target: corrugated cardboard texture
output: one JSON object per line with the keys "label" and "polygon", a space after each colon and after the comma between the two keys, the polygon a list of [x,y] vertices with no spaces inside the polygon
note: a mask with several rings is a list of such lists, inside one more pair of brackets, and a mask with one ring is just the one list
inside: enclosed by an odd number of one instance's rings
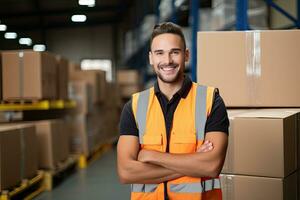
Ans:
{"label": "corrugated cardboard texture", "polygon": [[58,64],[57,71],[57,81],[58,79],[57,86],[57,98],[60,99],[68,99],[68,91],[69,73],[69,69],[68,71],[69,64],[68,60],[62,57],[58,56],[56,57],[57,59]]}
{"label": "corrugated cardboard texture", "polygon": [[14,129],[18,130],[20,135],[20,146],[21,150],[20,165],[21,179],[29,179],[37,175],[38,165],[38,146],[36,132],[35,126],[28,123],[9,123],[5,124],[1,124],[1,127],[5,128]]}
{"label": "corrugated cardboard texture", "polygon": [[91,112],[92,112],[93,107],[92,94],[92,86],[88,83],[85,81],[71,81],[69,84],[69,96],[72,100],[76,101],[76,108],[71,110],[72,113],[81,114],[87,114]]}
{"label": "corrugated cardboard texture", "polygon": [[118,70],[117,73],[117,80],[118,84],[123,85],[140,85],[141,82],[140,77],[137,70]]}
{"label": "corrugated cardboard texture", "polygon": [[21,164],[21,151],[20,138],[20,134],[19,130],[12,128],[4,127],[0,127],[0,173],[1,171],[0,178],[0,191],[16,186],[21,180],[21,172],[20,168]]}
{"label": "corrugated cardboard texture", "polygon": [[293,173],[293,174],[289,176],[284,179],[278,178],[259,177],[251,176],[229,175],[221,175],[221,186],[224,200],[270,200],[297,200],[297,173]]}
{"label": "corrugated cardboard texture", "polygon": [[89,71],[72,71],[70,74],[70,80],[73,81],[85,81],[91,85],[93,90],[92,95],[93,103],[99,103],[103,101],[105,97],[103,96],[105,91],[102,91],[101,92],[101,87],[102,89],[103,90],[103,82],[104,84],[103,78],[105,78],[102,72],[104,71],[96,70],[98,71],[92,70],[94,71],[87,70]]}
{"label": "corrugated cardboard texture", "polygon": [[229,112],[230,123],[229,144],[226,158],[222,172],[223,173],[258,176],[279,177],[285,177],[294,172],[297,168],[297,142],[296,137],[297,133],[296,126],[297,123],[296,112],[290,112],[271,110],[256,110],[246,111],[233,114]]}
{"label": "corrugated cardboard texture", "polygon": [[73,116],[69,115],[66,121],[68,125],[70,134],[70,147],[71,153],[80,154],[82,153],[86,155],[89,155],[88,145],[87,133],[87,128],[86,115],[75,115]]}
{"label": "corrugated cardboard texture", "polygon": [[44,121],[33,122],[36,127],[37,137],[39,149],[39,168],[44,169],[55,169],[56,166],[60,159],[60,145],[62,145],[60,139],[60,128],[58,123],[57,120],[42,120]]}
{"label": "corrugated cardboard texture", "polygon": [[121,108],[121,99],[120,88],[118,84],[110,82],[111,83],[107,83],[106,97],[105,106],[111,108],[117,108],[115,107]]}
{"label": "corrugated cardboard texture", "polygon": [[70,74],[75,71],[80,70],[81,70],[81,66],[78,64],[77,63],[69,62],[68,68],[69,74]]}
{"label": "corrugated cardboard texture", "polygon": [[[300,91],[300,85],[298,82],[300,71],[299,63],[300,39],[300,30],[276,31],[261,31],[255,33],[258,39],[256,43],[249,38],[250,32],[238,32],[234,31],[228,32],[198,32],[197,75],[197,83],[218,87],[227,106],[232,107],[300,107],[300,93],[294,91]],[[254,47],[258,48],[254,51]]]}
{"label": "corrugated cardboard texture", "polygon": [[3,72],[2,76],[3,80],[3,99],[7,100],[12,99],[56,99],[56,77],[57,79],[56,70],[56,61],[55,56],[46,52],[35,52],[28,50],[22,51],[4,51],[2,55]]}
{"label": "corrugated cardboard texture", "polygon": [[138,85],[123,85],[120,87],[121,93],[121,97],[126,98],[130,98],[132,94],[137,93],[135,92],[139,92],[141,91],[141,87]]}
{"label": "corrugated cardboard texture", "polygon": [[65,121],[61,120],[57,120],[56,122],[58,126],[60,135],[59,136],[60,145],[58,147],[56,144],[56,148],[59,148],[60,152],[59,153],[59,161],[64,161],[68,158],[69,154],[70,145],[69,144],[69,131],[67,127],[65,125]]}

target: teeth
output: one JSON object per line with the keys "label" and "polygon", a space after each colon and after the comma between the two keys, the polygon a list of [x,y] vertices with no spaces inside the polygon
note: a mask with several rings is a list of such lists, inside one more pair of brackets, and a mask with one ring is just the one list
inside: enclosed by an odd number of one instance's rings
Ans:
{"label": "teeth", "polygon": [[164,68],[165,71],[169,71],[173,70],[173,68]]}
{"label": "teeth", "polygon": [[170,71],[176,68],[168,67],[162,68],[163,71]]}

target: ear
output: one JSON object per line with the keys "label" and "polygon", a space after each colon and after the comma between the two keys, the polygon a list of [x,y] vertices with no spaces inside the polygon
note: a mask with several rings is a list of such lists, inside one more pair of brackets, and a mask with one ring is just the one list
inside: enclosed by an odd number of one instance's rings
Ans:
{"label": "ear", "polygon": [[152,53],[153,52],[149,51],[149,61],[150,65],[153,65],[153,60]]}
{"label": "ear", "polygon": [[185,62],[188,62],[190,58],[190,52],[188,48],[186,48],[185,53]]}

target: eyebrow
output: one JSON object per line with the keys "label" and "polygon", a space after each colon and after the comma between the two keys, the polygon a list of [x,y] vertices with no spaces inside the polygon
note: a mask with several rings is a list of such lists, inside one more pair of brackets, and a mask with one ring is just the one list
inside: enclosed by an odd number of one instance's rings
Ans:
{"label": "eyebrow", "polygon": [[[173,48],[171,49],[169,50],[171,51],[181,51],[181,48]],[[165,50],[159,49],[157,50],[152,51],[155,53],[158,52],[162,52]]]}

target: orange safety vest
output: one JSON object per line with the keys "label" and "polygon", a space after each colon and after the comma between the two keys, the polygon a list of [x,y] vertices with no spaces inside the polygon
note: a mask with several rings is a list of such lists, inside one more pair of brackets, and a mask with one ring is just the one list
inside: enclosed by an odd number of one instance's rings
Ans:
{"label": "orange safety vest", "polygon": [[[204,140],[206,120],[211,111],[215,90],[215,88],[199,85],[194,82],[186,98],[181,98],[174,114],[172,127],[170,132],[169,145],[169,153],[194,153]],[[155,151],[166,152],[167,144],[167,139],[164,116],[159,102],[154,92],[154,87],[142,92],[132,95],[132,107],[137,126],[139,130],[139,141],[142,149],[155,150]],[[198,178],[185,176],[180,178],[173,180],[167,182],[167,192],[170,200],[221,200],[222,196],[220,178],[212,178],[206,177]],[[158,184],[132,184],[131,189],[131,200],[164,200],[164,183]]]}

